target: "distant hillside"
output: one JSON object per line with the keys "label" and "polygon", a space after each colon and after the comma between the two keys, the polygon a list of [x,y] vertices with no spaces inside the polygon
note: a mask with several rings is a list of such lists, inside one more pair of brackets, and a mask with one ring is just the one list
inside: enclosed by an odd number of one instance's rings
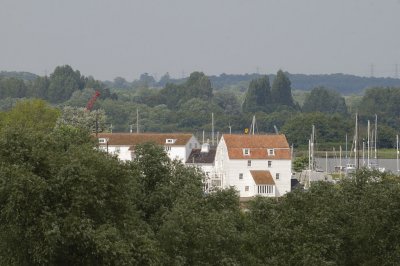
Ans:
{"label": "distant hillside", "polygon": [[[318,75],[292,74],[286,72],[292,84],[292,88],[298,90],[305,90],[307,91],[319,86],[323,86],[327,88],[333,89],[344,95],[357,94],[362,93],[363,90],[370,87],[400,87],[400,79],[388,78],[361,77],[352,75],[340,74]],[[243,83],[247,85],[253,79],[262,75],[259,74],[248,74],[238,75],[222,74],[218,76],[211,76],[209,77],[214,88],[218,90],[227,87]],[[271,74],[269,76],[271,83],[275,76]]]}
{"label": "distant hillside", "polygon": [[7,78],[12,78],[10,77],[21,79],[25,81],[30,81],[34,80],[39,76],[37,75],[32,73],[26,72],[7,71],[1,71],[0,74],[0,78],[6,77]]}

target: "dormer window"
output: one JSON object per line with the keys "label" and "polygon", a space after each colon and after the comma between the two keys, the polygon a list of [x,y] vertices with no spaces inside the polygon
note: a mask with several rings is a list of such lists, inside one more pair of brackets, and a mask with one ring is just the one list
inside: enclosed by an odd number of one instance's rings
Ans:
{"label": "dormer window", "polygon": [[104,144],[107,143],[107,139],[105,138],[99,138],[98,140],[100,144]]}
{"label": "dormer window", "polygon": [[274,156],[275,154],[274,149],[268,149],[268,155],[270,156]]}
{"label": "dormer window", "polygon": [[248,148],[244,148],[243,151],[243,155],[250,155],[250,149]]}
{"label": "dormer window", "polygon": [[175,143],[176,139],[166,139],[166,144],[171,144]]}

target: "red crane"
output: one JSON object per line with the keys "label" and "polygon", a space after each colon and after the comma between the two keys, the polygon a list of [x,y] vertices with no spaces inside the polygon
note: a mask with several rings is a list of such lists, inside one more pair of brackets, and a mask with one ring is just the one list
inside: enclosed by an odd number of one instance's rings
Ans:
{"label": "red crane", "polygon": [[88,111],[92,111],[90,110],[92,109],[94,104],[99,96],[100,96],[100,92],[98,91],[96,91],[88,102],[86,106],[86,110]]}

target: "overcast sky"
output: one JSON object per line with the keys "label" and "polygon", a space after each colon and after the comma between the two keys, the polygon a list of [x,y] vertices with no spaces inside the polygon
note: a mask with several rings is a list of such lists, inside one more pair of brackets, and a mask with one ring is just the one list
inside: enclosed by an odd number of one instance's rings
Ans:
{"label": "overcast sky", "polygon": [[121,76],[130,81],[137,78],[142,73],[146,72],[159,77],[168,71],[172,77],[186,76],[193,71],[202,71],[209,75],[251,73],[275,73],[280,69],[293,73],[316,74],[344,73],[365,76],[379,76],[396,77],[396,64],[400,64],[400,0],[192,0],[34,0],[0,0],[0,71],[27,71],[42,75],[51,73],[57,65],[68,64],[82,73],[103,80]]}

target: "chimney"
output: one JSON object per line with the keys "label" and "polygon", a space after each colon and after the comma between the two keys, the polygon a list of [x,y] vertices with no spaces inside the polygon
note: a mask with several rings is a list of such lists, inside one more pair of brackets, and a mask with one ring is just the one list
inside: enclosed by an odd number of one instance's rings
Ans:
{"label": "chimney", "polygon": [[208,153],[210,149],[210,144],[208,143],[204,143],[203,145],[202,143],[201,152],[202,153]]}

